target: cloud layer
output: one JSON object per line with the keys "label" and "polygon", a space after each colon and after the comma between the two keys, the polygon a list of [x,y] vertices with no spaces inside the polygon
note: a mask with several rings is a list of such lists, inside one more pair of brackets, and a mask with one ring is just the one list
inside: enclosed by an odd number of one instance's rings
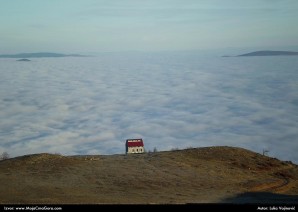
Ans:
{"label": "cloud layer", "polygon": [[193,54],[164,53],[160,54],[130,54],[109,54],[88,58],[58,58],[36,59],[27,63],[17,62],[12,59],[1,59],[0,68],[0,152],[6,151],[12,156],[43,152],[58,153],[67,155],[80,154],[124,154],[124,143],[127,138],[143,137],[147,151],[155,147],[159,150],[170,150],[174,148],[200,147],[204,146],[223,145],[242,147],[261,153],[263,149],[269,150],[269,155],[284,160],[289,160],[298,163],[298,133],[297,129],[298,117],[298,61],[293,57],[264,57],[236,58],[206,57]]}

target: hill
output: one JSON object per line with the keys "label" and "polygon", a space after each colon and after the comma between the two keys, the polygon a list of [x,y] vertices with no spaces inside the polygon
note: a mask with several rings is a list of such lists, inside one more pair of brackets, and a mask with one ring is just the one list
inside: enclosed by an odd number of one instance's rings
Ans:
{"label": "hill", "polygon": [[24,58],[23,59],[19,59],[16,61],[27,62],[31,61],[31,60]]}
{"label": "hill", "polygon": [[55,53],[43,52],[40,52],[36,53],[28,53],[12,54],[8,54],[0,55],[0,58],[35,58],[52,57],[86,57],[85,55],[73,54],[65,54]]}
{"label": "hill", "polygon": [[162,204],[199,203],[298,203],[298,166],[290,162],[283,161],[244,149],[224,146],[216,147],[192,148],[181,150],[146,153],[142,154],[67,156],[44,153],[23,156],[0,161],[0,178],[1,182],[0,203],[5,204],[12,203],[31,204],[60,204],[64,203],[75,204]]}
{"label": "hill", "polygon": [[298,52],[288,51],[271,51],[265,50],[267,51],[257,51],[244,54],[238,55],[238,57],[245,56],[289,56],[298,55]]}

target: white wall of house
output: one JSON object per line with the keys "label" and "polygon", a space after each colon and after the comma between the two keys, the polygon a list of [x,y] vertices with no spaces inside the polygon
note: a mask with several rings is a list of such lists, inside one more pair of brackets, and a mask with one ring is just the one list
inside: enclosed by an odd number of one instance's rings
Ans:
{"label": "white wall of house", "polygon": [[133,153],[131,154],[136,153],[134,154],[139,153],[144,153],[144,147],[128,147],[128,149],[127,153]]}

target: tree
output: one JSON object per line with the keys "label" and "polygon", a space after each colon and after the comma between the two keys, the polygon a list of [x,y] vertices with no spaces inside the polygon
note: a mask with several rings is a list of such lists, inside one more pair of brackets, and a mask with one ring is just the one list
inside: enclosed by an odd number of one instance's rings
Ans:
{"label": "tree", "polygon": [[3,152],[1,156],[1,160],[4,160],[9,159],[9,154],[7,152]]}

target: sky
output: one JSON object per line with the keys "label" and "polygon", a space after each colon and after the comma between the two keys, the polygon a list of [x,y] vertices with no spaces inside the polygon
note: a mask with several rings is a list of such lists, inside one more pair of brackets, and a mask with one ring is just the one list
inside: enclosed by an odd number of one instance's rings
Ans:
{"label": "sky", "polygon": [[38,52],[45,51],[68,53],[126,51],[175,51],[199,49],[212,49],[254,47],[270,47],[298,46],[298,29],[297,25],[298,15],[298,0],[292,0],[207,0],[116,0],[18,0],[0,0],[0,53]]}

